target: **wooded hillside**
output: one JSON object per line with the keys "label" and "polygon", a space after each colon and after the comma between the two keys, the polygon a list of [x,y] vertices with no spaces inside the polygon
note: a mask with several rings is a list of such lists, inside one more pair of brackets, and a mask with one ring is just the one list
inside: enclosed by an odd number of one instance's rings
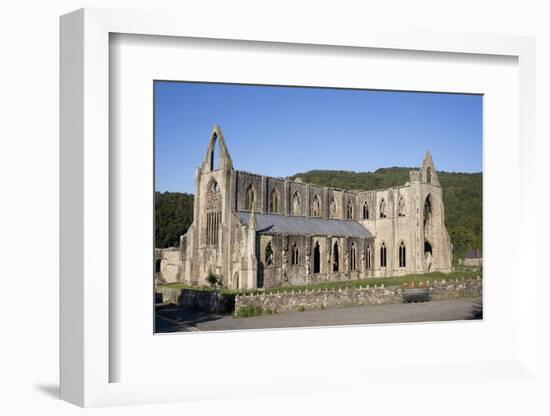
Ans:
{"label": "wooded hillside", "polygon": [[[443,191],[447,228],[450,234],[454,249],[454,261],[464,256],[465,252],[470,249],[482,248],[482,173],[465,173],[443,172],[437,172]],[[412,168],[395,167],[379,169],[374,172],[357,172],[317,170],[295,174],[291,179],[299,177],[307,183],[349,190],[371,190],[403,185],[408,181],[408,173]],[[168,192],[162,193],[156,192],[155,197],[156,247],[161,248],[178,245],[180,236],[186,232],[193,220],[193,195],[189,194]]]}

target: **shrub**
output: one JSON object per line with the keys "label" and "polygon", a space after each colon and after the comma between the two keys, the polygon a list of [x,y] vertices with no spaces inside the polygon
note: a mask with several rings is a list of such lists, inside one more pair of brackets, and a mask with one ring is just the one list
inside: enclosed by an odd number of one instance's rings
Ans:
{"label": "shrub", "polygon": [[235,310],[235,318],[244,318],[262,315],[263,311],[262,308],[258,307],[241,307]]}

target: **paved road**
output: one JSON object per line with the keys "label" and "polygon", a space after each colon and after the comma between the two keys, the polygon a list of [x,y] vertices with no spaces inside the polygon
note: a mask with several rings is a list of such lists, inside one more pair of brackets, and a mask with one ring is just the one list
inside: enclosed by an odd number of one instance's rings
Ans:
{"label": "paved road", "polygon": [[350,324],[366,324],[395,323],[479,319],[481,315],[481,299],[457,299],[444,301],[434,301],[422,303],[398,304],[372,305],[357,307],[298,312],[289,312],[273,315],[264,315],[255,317],[236,319],[231,316],[210,315],[195,311],[187,311],[171,306],[165,306],[157,308],[156,323],[156,332],[218,331],[253,329],[301,327],[332,326]]}

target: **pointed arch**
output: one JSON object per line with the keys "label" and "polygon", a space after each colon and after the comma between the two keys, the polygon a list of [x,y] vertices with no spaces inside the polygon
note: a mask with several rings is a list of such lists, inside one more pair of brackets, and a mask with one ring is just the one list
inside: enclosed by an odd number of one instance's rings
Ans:
{"label": "pointed arch", "polygon": [[356,247],[355,242],[352,242],[351,246],[350,255],[350,270],[355,271],[357,267],[356,266]]}
{"label": "pointed arch", "polygon": [[406,247],[404,242],[403,239],[400,243],[398,251],[399,265],[400,268],[402,268],[406,267]]}
{"label": "pointed arch", "polygon": [[291,265],[298,265],[299,263],[299,251],[297,243],[295,242],[292,247],[292,252]]}
{"label": "pointed arch", "polygon": [[311,216],[316,217],[320,217],[321,215],[321,211],[322,207],[321,200],[319,196],[319,194],[316,194],[313,199],[311,212]]}
{"label": "pointed arch", "polygon": [[301,203],[299,193],[297,190],[293,195],[292,204],[292,215],[301,215]]}
{"label": "pointed arch", "polygon": [[384,198],[382,198],[379,208],[379,217],[382,218],[386,218],[387,216],[387,209],[386,202]]}
{"label": "pointed arch", "polygon": [[350,199],[350,201],[348,201],[346,213],[346,218],[350,220],[353,219],[353,203]]}
{"label": "pointed arch", "polygon": [[405,200],[403,196],[400,196],[398,203],[398,216],[400,217],[404,217],[406,216],[405,209],[406,208],[405,204]]}
{"label": "pointed arch", "polygon": [[387,267],[387,251],[385,243],[386,242],[382,242],[380,249],[380,267],[384,268]]}
{"label": "pointed arch", "polygon": [[279,212],[279,193],[276,187],[272,189],[270,196],[269,210],[271,214],[272,213],[278,214]]}
{"label": "pointed arch", "polygon": [[432,199],[431,194],[428,194],[426,198],[425,198],[423,210],[423,224],[425,228],[431,224],[432,214]]}
{"label": "pointed arch", "polygon": [[369,208],[368,203],[366,200],[363,205],[363,218],[364,220],[368,220],[369,218]]}
{"label": "pointed arch", "polygon": [[335,241],[334,245],[333,246],[333,272],[338,272],[339,270],[339,250],[338,241]]}
{"label": "pointed arch", "polygon": [[320,246],[318,241],[317,240],[314,247],[313,256],[313,273],[316,274],[320,273],[321,257]]}
{"label": "pointed arch", "polygon": [[[219,168],[219,154],[217,160],[215,155],[216,151],[216,147],[219,147],[218,139],[218,135],[215,131],[212,136],[211,143],[211,149],[210,154],[209,165],[210,171],[213,171]],[[219,153],[219,149],[218,148],[218,153]]]}
{"label": "pointed arch", "polygon": [[427,167],[426,172],[426,181],[429,185],[430,184],[432,183],[432,171],[431,167]]}
{"label": "pointed arch", "polygon": [[206,218],[204,224],[206,240],[206,245],[218,245],[219,229],[222,217],[221,212],[222,203],[221,192],[218,183],[212,178],[208,184],[207,189],[205,203]]}
{"label": "pointed arch", "polygon": [[253,205],[255,200],[255,192],[254,188],[252,184],[250,184],[247,188],[245,192],[245,205],[244,207],[246,211],[251,211]]}

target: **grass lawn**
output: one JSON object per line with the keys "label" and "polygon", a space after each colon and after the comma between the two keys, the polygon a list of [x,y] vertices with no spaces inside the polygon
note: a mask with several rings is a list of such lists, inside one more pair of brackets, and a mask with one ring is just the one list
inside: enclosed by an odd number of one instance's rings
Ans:
{"label": "grass lawn", "polygon": [[[304,286],[294,286],[249,290],[242,290],[238,291],[227,289],[221,289],[220,292],[229,294],[246,293],[281,293],[300,290],[325,289],[342,288],[346,287],[350,288],[369,285],[384,285],[385,287],[400,286],[404,283],[409,283],[413,282],[417,283],[422,282],[438,280],[439,281],[444,279],[448,281],[457,279],[461,280],[474,278],[481,275],[481,271],[477,270],[466,270],[454,271],[449,274],[438,272],[423,274],[411,274],[397,277],[371,278],[356,280],[347,280],[321,283]],[[174,284],[168,284],[161,286],[170,288],[196,290],[213,290],[208,287],[198,287],[178,283]]]}

